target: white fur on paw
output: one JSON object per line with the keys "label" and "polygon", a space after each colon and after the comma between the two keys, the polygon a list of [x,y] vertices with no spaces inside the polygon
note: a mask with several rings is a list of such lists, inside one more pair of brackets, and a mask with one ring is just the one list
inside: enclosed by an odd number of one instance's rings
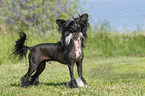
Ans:
{"label": "white fur on paw", "polygon": [[76,80],[78,87],[87,87],[88,85],[83,83],[82,79],[80,77]]}

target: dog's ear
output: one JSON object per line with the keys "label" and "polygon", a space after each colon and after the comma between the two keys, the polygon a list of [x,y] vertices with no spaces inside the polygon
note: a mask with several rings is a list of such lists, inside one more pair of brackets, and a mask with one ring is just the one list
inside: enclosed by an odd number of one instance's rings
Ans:
{"label": "dog's ear", "polygon": [[66,21],[62,19],[57,19],[56,22],[57,23],[60,28]]}
{"label": "dog's ear", "polygon": [[83,21],[87,21],[88,19],[88,14],[86,12],[84,15],[83,13],[80,17],[81,20]]}

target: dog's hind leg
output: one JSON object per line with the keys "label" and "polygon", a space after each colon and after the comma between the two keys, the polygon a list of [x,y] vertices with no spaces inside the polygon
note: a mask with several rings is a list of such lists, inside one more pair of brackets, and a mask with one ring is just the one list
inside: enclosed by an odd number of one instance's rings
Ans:
{"label": "dog's hind leg", "polygon": [[46,62],[44,61],[39,64],[35,73],[32,77],[31,80],[31,84],[36,85],[40,84],[39,83],[39,75],[43,72],[44,68],[45,70]]}
{"label": "dog's hind leg", "polygon": [[88,86],[85,79],[83,78],[82,71],[82,60],[78,60],[80,61],[76,62],[78,74],[79,77],[76,81],[78,86],[81,87],[87,87]]}
{"label": "dog's hind leg", "polygon": [[22,78],[22,87],[26,87],[30,85],[29,79],[31,76],[35,71],[38,65],[32,62],[32,60],[29,60],[29,67],[27,72]]}

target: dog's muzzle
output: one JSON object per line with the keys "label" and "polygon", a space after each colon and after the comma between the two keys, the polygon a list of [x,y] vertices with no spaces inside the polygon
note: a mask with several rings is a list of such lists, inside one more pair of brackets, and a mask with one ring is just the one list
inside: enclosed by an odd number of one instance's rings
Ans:
{"label": "dog's muzzle", "polygon": [[70,33],[65,39],[65,40],[66,45],[70,45],[69,44],[72,39],[73,41],[83,38],[83,36],[81,32],[73,32],[75,33]]}
{"label": "dog's muzzle", "polygon": [[76,40],[82,36],[80,34],[82,33],[76,32],[74,33],[73,34],[72,40]]}

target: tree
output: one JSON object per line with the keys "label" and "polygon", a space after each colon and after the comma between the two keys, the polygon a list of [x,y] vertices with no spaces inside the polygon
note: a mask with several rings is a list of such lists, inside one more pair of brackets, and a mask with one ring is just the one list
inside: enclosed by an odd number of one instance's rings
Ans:
{"label": "tree", "polygon": [[75,15],[79,13],[82,9],[78,4],[79,4],[79,0],[43,0],[1,0],[0,3],[0,10],[2,13],[0,17],[2,21],[3,19],[9,27],[13,27],[18,26],[18,25],[28,27],[26,28],[32,27],[36,28],[42,31],[45,29],[52,29],[56,27],[55,22],[56,18],[66,18],[66,19],[72,15],[74,16]]}

